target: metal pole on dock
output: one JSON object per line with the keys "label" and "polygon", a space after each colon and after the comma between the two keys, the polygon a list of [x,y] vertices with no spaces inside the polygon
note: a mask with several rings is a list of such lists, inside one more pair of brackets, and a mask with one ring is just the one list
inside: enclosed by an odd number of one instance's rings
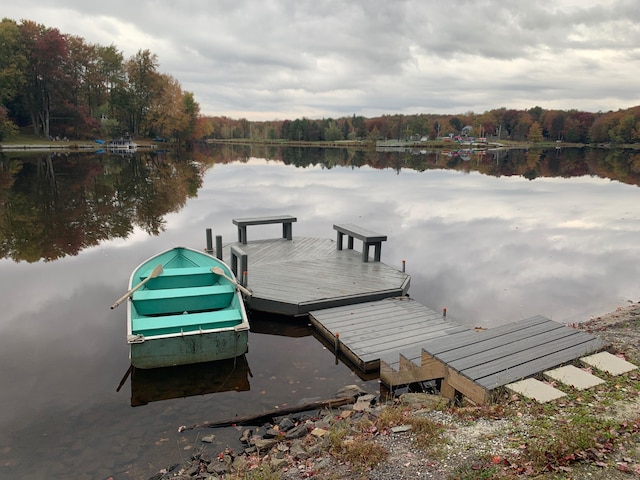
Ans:
{"label": "metal pole on dock", "polygon": [[405,272],[406,261],[404,260],[402,260],[402,273],[406,273]]}
{"label": "metal pole on dock", "polygon": [[208,254],[212,254],[213,252],[212,233],[212,229],[207,227],[206,232],[206,251]]}
{"label": "metal pole on dock", "polygon": [[216,256],[219,260],[223,261],[222,241],[222,236],[217,234],[216,239]]}

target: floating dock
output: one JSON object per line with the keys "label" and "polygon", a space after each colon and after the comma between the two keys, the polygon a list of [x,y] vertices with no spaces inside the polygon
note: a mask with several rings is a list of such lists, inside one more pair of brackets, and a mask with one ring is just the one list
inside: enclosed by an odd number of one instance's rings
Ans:
{"label": "floating dock", "polygon": [[[307,316],[310,311],[379,300],[383,298],[406,295],[410,285],[410,276],[398,269],[384,264],[369,257],[364,261],[362,253],[355,250],[352,236],[346,249],[340,249],[337,240],[302,237],[292,237],[291,224],[296,217],[282,216],[233,220],[239,229],[237,242],[222,247],[224,261],[230,264],[236,275],[252,292],[252,296],[246,298],[246,304],[253,310],[289,316]],[[268,225],[275,223],[283,223],[283,238],[248,241],[247,225]],[[378,235],[366,230],[372,235],[364,236],[363,247],[368,239],[376,238],[378,252],[382,241]],[[345,235],[339,231],[337,235]]]}
{"label": "floating dock", "polygon": [[[322,338],[361,372],[379,372],[381,382],[390,389],[413,383],[435,381],[442,395],[452,399],[463,396],[478,404],[490,402],[496,392],[526,378],[538,376],[551,369],[577,361],[581,357],[604,350],[608,346],[598,338],[541,316],[536,316],[491,329],[478,331],[446,318],[445,312],[438,313],[407,297],[411,276],[380,261],[382,243],[388,237],[352,224],[334,225],[337,240],[293,237],[292,227],[296,217],[284,216],[234,219],[233,223],[238,227],[238,242],[223,246],[220,237],[216,238],[216,250],[231,267],[239,280],[253,292],[245,301],[251,310],[307,318]],[[249,241],[248,226],[282,224],[282,238]],[[354,251],[354,239],[361,241],[361,252]],[[207,249],[213,250],[209,231]],[[343,236],[348,238],[347,247],[343,248]],[[373,258],[369,254],[370,246],[375,248]]]}

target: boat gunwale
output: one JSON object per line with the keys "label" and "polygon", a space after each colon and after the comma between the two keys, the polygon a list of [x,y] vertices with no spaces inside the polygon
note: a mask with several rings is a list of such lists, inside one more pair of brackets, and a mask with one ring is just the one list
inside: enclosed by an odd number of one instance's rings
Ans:
{"label": "boat gunwale", "polygon": [[[248,331],[250,328],[245,306],[240,292],[235,287],[234,294],[238,304],[237,309],[240,311],[242,322],[236,325],[228,327],[201,329],[164,334],[146,336],[133,334],[132,321],[132,301],[130,297],[127,302],[127,343],[131,346],[141,342],[133,340],[130,341],[129,338],[140,339],[143,341],[150,341],[156,339],[177,338],[195,335],[201,335],[214,334],[224,332],[241,332]],[[135,267],[130,275],[128,285],[130,289],[134,287],[133,283],[137,274],[143,265],[150,263],[155,259],[174,250],[181,249],[193,252],[200,256],[211,258],[221,265],[230,273],[232,270],[225,262],[214,256],[204,252],[188,247],[178,245],[167,249],[156,254],[148,258],[141,262]]]}

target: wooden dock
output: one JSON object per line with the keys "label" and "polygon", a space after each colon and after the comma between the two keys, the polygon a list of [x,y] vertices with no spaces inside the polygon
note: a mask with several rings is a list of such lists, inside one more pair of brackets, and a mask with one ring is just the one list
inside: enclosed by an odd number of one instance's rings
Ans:
{"label": "wooden dock", "polygon": [[[381,382],[390,389],[418,382],[435,381],[442,395],[452,399],[463,396],[479,404],[490,402],[496,391],[515,382],[575,361],[580,357],[603,350],[608,346],[595,337],[541,316],[533,317],[483,331],[477,331],[455,322],[409,298],[410,275],[379,261],[381,245],[388,237],[351,224],[334,226],[338,233],[337,240],[294,237],[291,226],[297,218],[287,215],[279,217],[233,219],[238,228],[238,242],[223,246],[217,237],[216,249],[253,294],[245,299],[249,309],[293,317],[306,316],[324,341],[363,373],[379,372]],[[247,226],[265,225],[282,222],[282,238],[248,241]],[[353,250],[354,238],[361,240],[364,253]],[[343,235],[348,235],[348,248],[342,249]],[[370,245],[375,247],[374,258],[368,256]]]}
{"label": "wooden dock", "polygon": [[426,342],[456,333],[469,331],[468,327],[447,320],[443,315],[428,308],[408,297],[392,297],[383,300],[310,312],[310,320],[312,325],[337,348],[337,350],[363,371],[367,372],[380,369],[381,360],[393,365],[402,356],[405,360],[412,361],[421,359],[422,346]]}
{"label": "wooden dock", "polygon": [[[309,311],[373,301],[389,297],[406,295],[410,284],[410,275],[377,261],[362,261],[362,254],[353,249],[338,250],[336,240],[304,237],[294,237],[290,240],[281,238],[232,243],[223,247],[223,260],[229,264],[233,251],[246,253],[247,263],[246,285],[253,293],[245,300],[250,309],[289,316],[306,316]],[[240,279],[242,275],[240,270],[236,273]]]}

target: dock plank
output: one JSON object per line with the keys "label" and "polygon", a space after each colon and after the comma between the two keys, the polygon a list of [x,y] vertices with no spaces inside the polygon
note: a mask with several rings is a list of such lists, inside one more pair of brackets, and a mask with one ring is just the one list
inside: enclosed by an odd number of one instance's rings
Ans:
{"label": "dock plank", "polygon": [[496,336],[492,335],[490,330],[478,333],[478,341],[460,347],[437,355],[439,359],[448,363],[453,363],[461,359],[465,359],[489,356],[488,352],[492,352],[495,349],[502,349],[503,353],[508,351],[504,349],[516,349],[525,346],[529,343],[533,346],[538,345],[546,339],[552,339],[556,335],[568,335],[577,333],[577,330],[569,328],[551,320],[535,325],[529,328],[516,330],[508,334]]}
{"label": "dock plank", "polygon": [[[576,333],[567,328],[557,328],[552,330],[544,331],[544,335],[539,335],[532,337],[527,337],[501,344],[495,342],[486,350],[463,356],[452,361],[441,358],[441,360],[449,363],[457,369],[461,371],[468,368],[491,362],[497,362],[503,359],[506,365],[509,365],[506,359],[523,352],[534,349],[543,348],[551,342],[567,337],[571,336]],[[462,351],[465,349],[458,349]]]}
{"label": "dock plank", "polygon": [[311,323],[327,338],[333,342],[337,333],[340,340],[340,349],[361,360],[361,364],[369,368],[378,368],[381,358],[392,365],[399,361],[402,354],[405,358],[420,359],[422,345],[436,338],[466,330],[467,327],[445,319],[442,315],[407,297],[395,297],[373,302],[310,312]]}
{"label": "dock plank", "polygon": [[475,382],[488,389],[494,389],[519,380],[539,374],[547,370],[572,361],[584,355],[597,351],[605,346],[599,339],[594,338],[582,344],[570,346],[560,351],[555,352],[551,355],[538,358],[506,370],[502,370],[492,374],[475,380]]}
{"label": "dock plank", "polygon": [[552,320],[538,315],[489,329],[481,331],[470,330],[467,332],[448,338],[446,342],[438,342],[425,345],[425,350],[429,353],[435,356],[444,355],[445,352],[456,350],[462,347],[467,347],[477,343],[480,343],[490,338],[495,338],[516,332],[542,324],[547,324]]}
{"label": "dock plank", "polygon": [[[520,352],[489,362],[483,363],[479,365],[468,367],[459,371],[474,381],[478,381],[483,378],[501,372],[512,371],[521,366],[527,365],[531,366],[540,359],[545,359],[549,366],[543,369],[548,369],[561,364],[565,361],[564,353],[568,348],[590,345],[598,347],[604,343],[587,334],[583,336],[577,335],[578,336],[565,337],[551,341],[544,345],[535,348]],[[531,371],[531,376],[540,372],[535,369]],[[454,364],[450,364],[451,367],[457,369]]]}

